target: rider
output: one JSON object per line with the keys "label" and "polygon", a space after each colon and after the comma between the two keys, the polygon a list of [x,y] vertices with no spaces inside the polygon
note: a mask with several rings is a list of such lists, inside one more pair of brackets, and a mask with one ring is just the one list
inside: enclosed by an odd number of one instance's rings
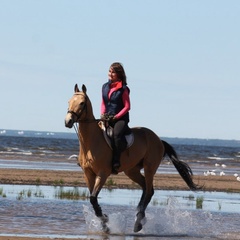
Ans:
{"label": "rider", "polygon": [[121,63],[116,62],[111,65],[109,69],[108,76],[109,81],[102,85],[102,91],[101,116],[101,118],[105,119],[107,114],[110,119],[109,123],[113,128],[113,148],[112,171],[116,175],[120,166],[120,157],[121,153],[125,148],[127,143],[124,137],[124,133],[128,127],[129,117],[130,103],[130,99],[129,95],[131,90],[127,86],[126,75],[123,67]]}

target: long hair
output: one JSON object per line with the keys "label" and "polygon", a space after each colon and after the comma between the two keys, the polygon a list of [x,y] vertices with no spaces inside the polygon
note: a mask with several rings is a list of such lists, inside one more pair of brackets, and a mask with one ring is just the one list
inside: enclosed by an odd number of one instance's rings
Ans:
{"label": "long hair", "polygon": [[115,72],[116,72],[118,77],[122,82],[125,85],[127,85],[127,78],[125,72],[125,71],[122,64],[118,62],[115,62],[111,64],[110,68],[113,68]]}

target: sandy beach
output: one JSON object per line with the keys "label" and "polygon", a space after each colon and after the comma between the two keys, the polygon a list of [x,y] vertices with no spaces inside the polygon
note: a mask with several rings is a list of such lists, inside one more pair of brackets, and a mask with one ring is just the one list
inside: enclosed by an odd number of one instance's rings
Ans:
{"label": "sandy beach", "polygon": [[[0,184],[9,184],[30,185],[69,186],[79,186],[86,187],[83,174],[81,171],[60,171],[32,170],[10,169],[0,169]],[[204,186],[203,190],[207,191],[240,192],[240,182],[238,182],[234,176],[195,176],[194,181],[200,185]],[[188,190],[188,187],[178,174],[156,174],[154,181],[154,189],[173,190]],[[130,180],[122,173],[116,175],[111,175],[107,181],[104,187],[107,188],[114,188],[137,189],[140,187]],[[45,238],[4,236],[0,236],[0,240],[46,240],[50,238]],[[62,240],[65,238],[53,238],[56,240]],[[78,238],[79,240],[82,238]]]}
{"label": "sandy beach", "polygon": [[[82,171],[73,171],[33,170],[11,169],[0,169],[0,184],[9,184],[32,185],[69,186],[77,186],[86,187],[86,185]],[[236,180],[235,176],[201,176],[198,175],[194,176],[194,182],[202,186],[204,191],[240,192],[240,182]],[[181,178],[179,174],[156,174],[154,180],[154,188],[161,190],[187,190],[189,189],[185,183]],[[139,186],[122,173],[116,175],[111,175],[106,182],[104,188],[116,188],[135,189],[139,189]]]}

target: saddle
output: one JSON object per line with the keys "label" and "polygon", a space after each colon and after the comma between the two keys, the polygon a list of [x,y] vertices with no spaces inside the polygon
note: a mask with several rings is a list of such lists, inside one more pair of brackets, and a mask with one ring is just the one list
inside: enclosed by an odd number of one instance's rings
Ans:
{"label": "saddle", "polygon": [[[101,129],[102,129],[103,133],[103,135],[107,143],[112,150],[113,134],[113,129],[110,125],[105,122],[107,121],[99,121],[98,124]],[[125,132],[124,136],[126,140],[127,144],[126,148],[124,149],[127,149],[133,144],[134,140],[134,136],[131,129],[128,126],[128,128]]]}

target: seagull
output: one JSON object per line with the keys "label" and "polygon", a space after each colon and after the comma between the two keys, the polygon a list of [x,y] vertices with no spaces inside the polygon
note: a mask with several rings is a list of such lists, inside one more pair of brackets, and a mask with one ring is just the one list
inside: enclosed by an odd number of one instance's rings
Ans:
{"label": "seagull", "polygon": [[216,162],[215,166],[218,167],[221,165],[217,163]]}
{"label": "seagull", "polygon": [[216,175],[215,171],[217,170],[209,170],[206,172],[204,172],[204,176],[209,176],[210,175],[215,176]]}
{"label": "seagull", "polygon": [[234,177],[236,177],[237,179],[238,175],[237,172],[236,174],[235,172]]}
{"label": "seagull", "polygon": [[220,176],[224,176],[225,174],[222,170],[220,173]]}
{"label": "seagull", "polygon": [[235,178],[238,180],[236,181],[240,181],[240,177]]}
{"label": "seagull", "polygon": [[216,173],[212,171],[209,173],[213,176],[217,175],[216,174]]}
{"label": "seagull", "polygon": [[210,172],[208,171],[206,172],[204,172],[204,176],[209,176],[210,174]]}
{"label": "seagull", "polygon": [[69,160],[73,158],[78,159],[78,155],[74,155],[76,154],[72,155],[67,159]]}
{"label": "seagull", "polygon": [[226,165],[224,164],[220,165],[224,168],[226,168]]}

